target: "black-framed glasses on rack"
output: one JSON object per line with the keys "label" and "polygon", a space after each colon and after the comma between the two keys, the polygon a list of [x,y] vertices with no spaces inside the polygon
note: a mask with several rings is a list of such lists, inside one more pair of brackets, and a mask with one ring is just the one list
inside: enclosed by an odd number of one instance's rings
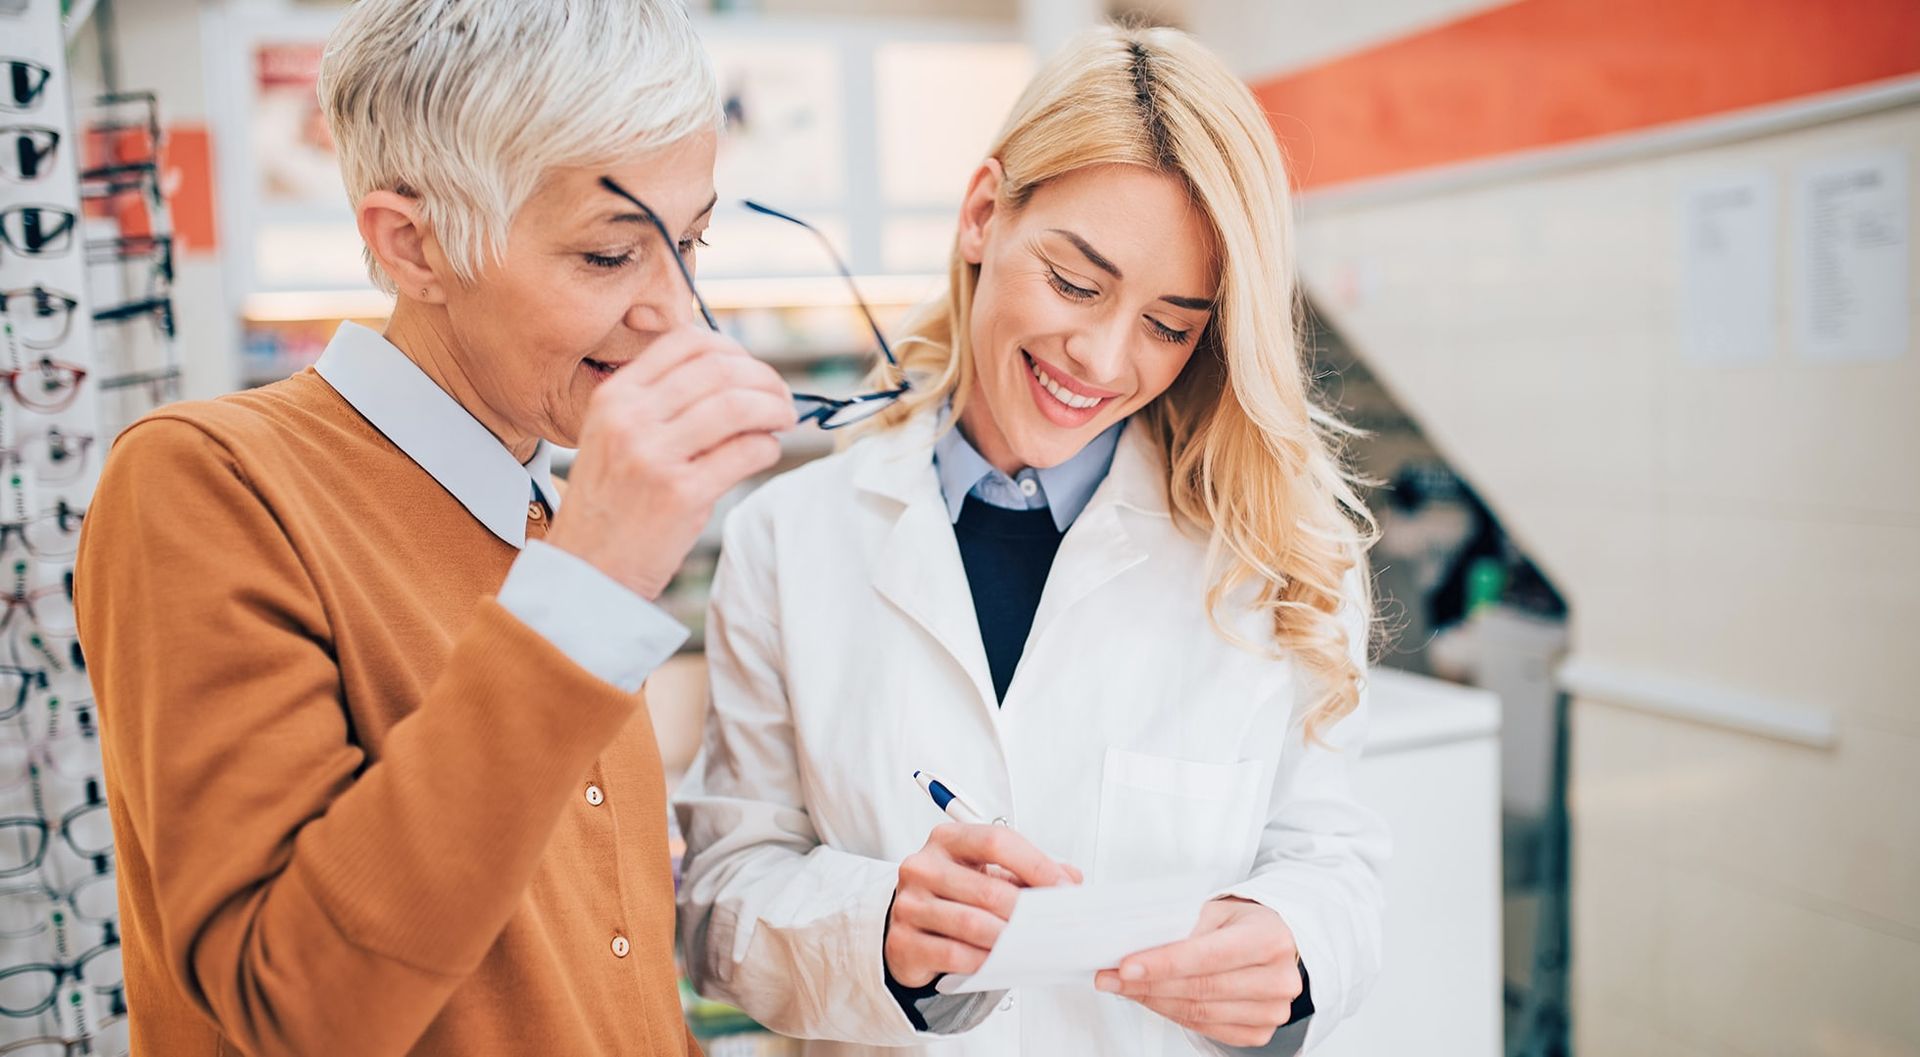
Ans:
{"label": "black-framed glasses on rack", "polygon": [[138,261],[149,258],[153,259],[156,273],[162,280],[170,283],[173,278],[173,241],[171,236],[162,234],[129,236],[89,240],[86,244],[86,262],[90,265],[103,265]]}
{"label": "black-framed glasses on rack", "polygon": [[38,870],[44,861],[50,828],[45,820],[32,816],[0,817],[0,879],[14,878],[30,874]]}
{"label": "black-framed glasses on rack", "polygon": [[[47,713],[46,734],[36,747],[41,762],[54,774],[70,781],[85,781],[96,779],[102,768],[102,753],[99,741],[99,729],[94,717],[94,700],[88,696],[63,701],[50,695],[44,700]],[[111,853],[111,836],[109,828],[107,847],[96,850],[91,854],[102,855]],[[79,851],[82,845],[76,844],[74,850]]]}
{"label": "black-framed glasses on rack", "polygon": [[148,312],[159,313],[158,302],[167,301],[165,324],[170,337],[171,307],[169,296],[174,276],[173,253],[174,245],[171,235],[146,235],[88,241],[86,248],[87,264],[92,265],[124,264],[151,261],[152,267],[146,286],[147,297],[119,306],[110,306],[96,310],[93,318],[97,321],[112,321],[136,316]]}
{"label": "black-framed glasses on rack", "polygon": [[13,58],[0,58],[0,65],[5,68],[4,90],[0,90],[0,112],[23,112],[36,109],[51,79],[50,67],[29,60]]}
{"label": "black-framed glasses on rack", "polygon": [[[52,507],[36,515],[18,520],[0,521],[0,551],[4,551],[16,534],[30,556],[43,561],[70,558],[77,549],[80,528],[85,516],[85,509],[72,507],[63,498]],[[35,619],[50,630],[61,630],[60,626]]]}
{"label": "black-framed glasses on rack", "polygon": [[151,316],[157,337],[170,341],[176,337],[176,329],[171,299],[167,295],[141,299],[101,309],[93,313],[95,323],[115,323]]}
{"label": "black-framed glasses on rack", "polygon": [[44,413],[64,411],[76,401],[80,382],[87,376],[87,369],[77,364],[42,356],[39,360],[21,368],[0,369],[0,380],[4,380],[15,398],[22,406]]}
{"label": "black-framed glasses on rack", "polygon": [[92,434],[70,431],[54,426],[21,435],[12,447],[0,447],[0,465],[30,468],[36,482],[43,484],[63,484],[78,479],[84,470],[95,438]]}
{"label": "black-framed glasses on rack", "polygon": [[90,241],[87,246],[88,264],[125,263],[151,259],[153,265],[147,284],[147,297],[97,309],[92,317],[96,323],[112,323],[135,319],[145,316],[151,317],[157,337],[170,342],[176,335],[174,313],[170,293],[174,276],[173,259],[173,242],[171,236],[161,235]]}
{"label": "black-framed glasses on rack", "polygon": [[[125,1013],[103,1020],[97,1029],[77,1038],[38,1036],[0,1045],[0,1057],[128,1057],[130,1051],[126,1043]],[[119,1041],[103,1042],[108,1031],[118,1032]]]}
{"label": "black-framed glasses on rack", "polygon": [[178,365],[148,370],[131,372],[100,379],[96,385],[97,389],[103,392],[113,392],[144,387],[149,401],[154,407],[179,397],[181,382],[181,371]]}
{"label": "black-framed glasses on rack", "polygon": [[66,811],[57,822],[36,816],[17,816],[0,819],[0,879],[22,876],[37,870],[44,862],[53,836],[57,835],[73,853],[88,861],[113,854],[113,840],[109,810],[100,790],[100,778],[90,777],[85,780],[86,801]]}
{"label": "black-framed glasses on rack", "polygon": [[44,665],[50,673],[63,674],[68,671],[84,672],[86,667],[83,652],[78,641],[76,631],[54,632],[29,629],[24,636],[25,653],[21,649],[20,636],[9,636],[8,644],[14,663],[20,665]]}
{"label": "black-framed glasses on rack", "polygon": [[157,209],[166,205],[160,165],[162,137],[157,98],[153,92],[112,93],[97,97],[84,121],[87,156],[97,162],[80,173],[83,199],[102,200],[140,193]]}
{"label": "black-framed glasses on rack", "polygon": [[0,211],[0,245],[22,256],[39,257],[61,256],[71,249],[76,221],[74,212],[56,206],[27,204],[14,206]]}
{"label": "black-framed glasses on rack", "polygon": [[[29,554],[41,558],[59,558],[69,556],[77,543],[77,537],[86,512],[84,508],[70,506],[65,499],[60,499],[53,506],[35,516],[0,522],[0,551],[4,549],[9,538],[18,533]],[[16,475],[8,481],[16,489],[23,483]]]}
{"label": "black-framed glasses on rack", "polygon": [[21,940],[41,935],[49,930],[53,911],[58,904],[58,893],[48,891],[44,884],[30,883],[0,889],[0,941]]}
{"label": "black-framed glasses on rack", "polygon": [[[904,377],[896,387],[846,398],[837,398],[794,392],[793,399],[800,423],[812,422],[822,430],[838,429],[866,419],[890,406],[912,388]],[[854,301],[869,325],[889,365],[897,370],[899,364],[846,266],[830,242],[817,229],[795,217],[747,200],[744,205],[757,212],[801,226],[814,235],[825,249],[839,273],[847,282]],[[710,328],[719,331],[718,323],[699,292],[684,259],[676,250],[676,241],[653,210],[610,178],[603,176],[600,182],[604,188],[637,207],[663,240],[705,321]]]}
{"label": "black-framed glasses on rack", "polygon": [[0,1045],[0,1057],[130,1057],[130,1039],[126,1001],[122,990],[109,991],[109,1014],[76,1037],[36,1036]]}
{"label": "black-framed glasses on rack", "polygon": [[31,695],[38,691],[44,691],[49,687],[48,673],[43,669],[0,664],[0,721],[9,720],[22,713]]}
{"label": "black-framed glasses on rack", "polygon": [[25,182],[36,180],[48,172],[62,138],[58,130],[46,126],[9,125],[0,127],[0,174],[14,181]]}
{"label": "black-framed glasses on rack", "polygon": [[40,285],[0,292],[0,314],[7,318],[23,345],[36,351],[50,350],[62,344],[70,332],[74,313],[79,301],[69,294]]}
{"label": "black-framed glasses on rack", "polygon": [[[98,782],[101,769],[101,753],[97,726],[93,722],[91,697],[67,706],[76,714],[66,727],[40,741],[29,741],[19,736],[19,729],[0,737],[0,788],[11,789],[49,774],[68,782]],[[111,834],[101,835],[98,818],[78,813],[79,827],[69,845],[83,857],[111,854]],[[8,854],[23,845],[0,842],[0,878],[7,877]],[[48,723],[61,723],[59,700],[47,698]],[[83,808],[90,809],[93,802],[91,798]]]}
{"label": "black-framed glasses on rack", "polygon": [[152,161],[101,166],[83,171],[80,175],[83,185],[81,191],[83,199],[99,201],[137,193],[151,199],[156,205],[165,203],[157,164]]}
{"label": "black-framed glasses on rack", "polygon": [[77,882],[60,896],[71,908],[78,919],[85,922],[102,923],[114,920],[117,915],[116,873],[111,855],[100,855],[93,858],[93,873]]}
{"label": "black-framed glasses on rack", "polygon": [[100,148],[89,151],[89,155],[106,159],[108,165],[143,162],[157,162],[162,136],[157,93],[150,91],[106,93],[94,98],[83,122],[90,147]]}
{"label": "black-framed glasses on rack", "polygon": [[[102,941],[81,954],[71,963],[48,962],[16,966],[0,971],[0,1014],[15,1018],[34,1017],[51,1009],[56,1001],[61,985],[73,978],[97,994],[106,995],[125,987],[117,928],[109,922],[101,926]],[[55,930],[65,930],[65,914],[55,910]]]}

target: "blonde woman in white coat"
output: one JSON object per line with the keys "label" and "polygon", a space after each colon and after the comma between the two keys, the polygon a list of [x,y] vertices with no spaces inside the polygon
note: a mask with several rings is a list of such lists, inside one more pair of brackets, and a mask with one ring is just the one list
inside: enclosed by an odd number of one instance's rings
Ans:
{"label": "blonde woman in white coat", "polygon": [[[1212,55],[1177,31],[1106,29],[1077,42],[1040,72],[967,189],[946,297],[912,322],[899,348],[909,392],[847,449],[767,484],[729,518],[707,629],[713,700],[702,753],[676,803],[688,847],[679,911],[684,953],[698,989],[807,1044],[806,1054],[1063,1055],[1299,1052],[1356,1009],[1378,969],[1383,828],[1348,789],[1366,724],[1364,669],[1370,621],[1364,558],[1372,523],[1336,459],[1337,422],[1310,400],[1297,333],[1286,178],[1272,134],[1249,91]],[[1218,887],[1191,939],[1138,955],[1076,987],[980,995],[937,995],[938,977],[977,970],[1026,886],[1184,874],[1200,870]],[[946,824],[911,779],[922,768],[957,785],[1003,826]]]}

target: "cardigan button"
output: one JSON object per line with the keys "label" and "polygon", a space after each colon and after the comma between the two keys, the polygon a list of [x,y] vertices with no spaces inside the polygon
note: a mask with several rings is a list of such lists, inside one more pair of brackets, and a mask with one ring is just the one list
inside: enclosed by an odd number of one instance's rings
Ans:
{"label": "cardigan button", "polygon": [[628,939],[623,936],[617,936],[612,940],[611,949],[616,958],[625,958],[630,952],[630,944]]}
{"label": "cardigan button", "polygon": [[603,803],[605,799],[603,791],[596,785],[589,785],[585,792],[585,798],[588,804],[595,807],[599,806]]}

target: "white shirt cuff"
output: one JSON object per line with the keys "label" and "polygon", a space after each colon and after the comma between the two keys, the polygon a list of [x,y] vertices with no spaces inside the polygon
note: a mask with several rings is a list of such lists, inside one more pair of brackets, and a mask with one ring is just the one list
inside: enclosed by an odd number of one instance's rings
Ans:
{"label": "white shirt cuff", "polygon": [[530,539],[514,563],[496,598],[504,608],[543,636],[589,673],[627,692],[637,691],[648,677],[684,644],[691,633],[663,610],[578,557],[541,541]]}

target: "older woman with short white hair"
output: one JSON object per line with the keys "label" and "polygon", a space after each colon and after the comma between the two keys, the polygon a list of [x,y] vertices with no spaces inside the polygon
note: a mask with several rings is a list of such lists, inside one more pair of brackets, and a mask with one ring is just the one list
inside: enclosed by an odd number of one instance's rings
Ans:
{"label": "older woman with short white hair", "polygon": [[[398,296],[385,333],[345,324],[314,368],[262,390],[159,410],[125,432],[106,465],[81,547],[75,598],[100,710],[118,862],[133,1051],[170,1057],[433,1054],[681,1055],[695,1051],[681,1016],[672,954],[673,904],[660,760],[639,686],[686,636],[654,603],[724,491],[771,464],[796,411],[776,373],[693,321],[683,274],[712,210],[718,90],[683,9],[667,0],[361,0],[330,40],[319,86],[375,278]],[[566,500],[547,470],[552,445],[580,448]]]}

